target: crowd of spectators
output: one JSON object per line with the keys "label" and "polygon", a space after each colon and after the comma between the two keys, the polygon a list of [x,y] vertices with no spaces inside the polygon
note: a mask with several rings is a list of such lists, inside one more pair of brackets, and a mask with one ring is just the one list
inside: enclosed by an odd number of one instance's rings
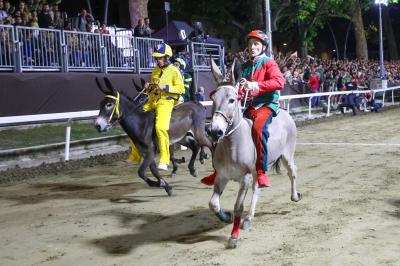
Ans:
{"label": "crowd of spectators", "polygon": [[[92,14],[88,13],[84,8],[75,16],[69,17],[67,13],[61,10],[57,2],[52,4],[48,1],[38,0],[14,1],[8,0],[0,0],[0,25],[8,25],[40,28],[55,29],[61,29],[84,32],[92,32],[92,26],[95,24],[99,25],[100,23],[96,21]],[[95,31],[107,34],[107,32],[105,25],[103,25]]]}
{"label": "crowd of spectators", "polygon": [[[380,64],[378,60],[335,60],[337,59],[324,60],[310,56],[304,59],[299,58],[296,53],[285,55],[279,53],[275,56],[275,60],[279,65],[284,76],[286,85],[283,94],[298,94],[324,92],[367,90],[379,88],[376,81],[380,79]],[[388,82],[387,86],[400,85],[400,61],[384,61],[386,77]],[[353,110],[353,114],[355,114],[354,107],[358,99],[355,99],[354,95],[347,95],[349,96],[332,97],[331,100],[340,107],[348,107]],[[228,68],[232,63],[234,58],[238,58],[240,62],[244,62],[248,56],[245,50],[235,54],[228,51],[225,57],[225,61]],[[311,107],[321,107],[320,97],[312,97]],[[372,102],[368,97],[369,93],[364,93],[366,101]]]}
{"label": "crowd of spectators", "polygon": [[[358,89],[369,88],[372,79],[380,77],[380,65],[378,60],[335,60],[337,59],[324,60],[314,57],[309,56],[305,59],[298,58],[296,53],[288,55],[278,54],[275,59],[284,75],[285,79],[287,85],[294,86],[302,84],[300,93],[306,93],[317,89],[321,92],[346,90],[346,84],[351,86],[356,85]],[[400,61],[384,61],[386,76],[389,84],[400,83]],[[246,51],[242,51],[235,54],[228,51],[225,57],[227,67],[232,63],[234,58],[239,58],[239,60],[244,62],[247,56]]]}

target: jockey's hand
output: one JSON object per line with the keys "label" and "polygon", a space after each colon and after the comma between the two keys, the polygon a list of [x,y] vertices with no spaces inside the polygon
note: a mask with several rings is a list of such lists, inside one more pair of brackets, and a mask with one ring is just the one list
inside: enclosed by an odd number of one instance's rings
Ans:
{"label": "jockey's hand", "polygon": [[148,82],[146,82],[144,86],[144,90],[147,92],[150,92],[153,88],[153,86]]}
{"label": "jockey's hand", "polygon": [[259,90],[258,82],[254,82],[248,81],[244,78],[241,78],[239,81],[239,83],[245,91],[246,90],[254,92],[258,92]]}
{"label": "jockey's hand", "polygon": [[162,84],[157,84],[158,88],[158,89],[163,90],[165,90],[167,86],[168,85]]}

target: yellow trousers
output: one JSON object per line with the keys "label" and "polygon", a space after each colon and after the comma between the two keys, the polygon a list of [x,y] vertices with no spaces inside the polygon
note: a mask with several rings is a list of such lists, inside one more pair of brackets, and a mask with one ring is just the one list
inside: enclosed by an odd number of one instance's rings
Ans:
{"label": "yellow trousers", "polygon": [[[156,134],[158,139],[160,154],[160,163],[166,164],[168,165],[170,160],[169,143],[169,137],[168,132],[170,124],[171,116],[172,111],[175,105],[176,101],[172,99],[170,100],[154,98],[150,97],[149,102],[143,106],[144,111],[148,111],[155,110],[155,124]],[[131,149],[132,151],[129,159],[133,161],[140,161],[140,156],[136,148],[132,142]]]}

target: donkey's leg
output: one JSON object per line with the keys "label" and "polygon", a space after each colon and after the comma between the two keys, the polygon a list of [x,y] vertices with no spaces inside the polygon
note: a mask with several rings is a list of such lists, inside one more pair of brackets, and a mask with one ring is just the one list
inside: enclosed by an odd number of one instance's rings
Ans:
{"label": "donkey's leg", "polygon": [[153,175],[157,178],[159,182],[156,184],[160,187],[164,188],[168,195],[170,196],[172,195],[174,191],[172,187],[162,178],[158,171],[157,165],[156,164],[154,160],[153,161],[150,165],[150,169]]}
{"label": "donkey's leg", "polygon": [[177,163],[177,161],[175,157],[174,156],[174,145],[170,145],[169,149],[170,151],[170,159],[172,163],[173,167],[172,174],[172,178],[176,177],[176,173],[178,168]]}
{"label": "donkey's leg", "polygon": [[228,248],[236,248],[239,236],[240,227],[240,223],[243,211],[243,205],[248,189],[250,181],[250,177],[246,174],[245,176],[240,184],[239,192],[238,193],[234,208],[234,216],[233,227],[230,238],[228,242]]}
{"label": "donkey's leg", "polygon": [[146,169],[148,168],[151,163],[154,163],[154,157],[152,156],[147,155],[144,159],[138,170],[138,173],[139,177],[143,179],[150,187],[159,187],[159,183],[148,178],[145,173]]}
{"label": "donkey's leg", "polygon": [[220,196],[222,195],[223,191],[225,188],[228,181],[228,179],[224,177],[221,177],[217,175],[217,177],[214,184],[214,191],[209,203],[209,207],[211,211],[213,211],[216,216],[222,221],[226,223],[232,223],[232,218],[233,216],[231,212],[222,210],[220,207]]}
{"label": "donkey's leg", "polygon": [[252,180],[252,187],[253,193],[250,207],[249,212],[246,216],[243,222],[242,228],[245,230],[250,230],[252,226],[252,219],[254,218],[255,214],[255,210],[259,195],[260,191],[260,189],[258,186],[258,181],[257,176],[254,172],[254,175],[248,177],[253,179],[248,181],[251,182]]}
{"label": "donkey's leg", "polygon": [[283,155],[282,158],[283,163],[288,172],[288,175],[290,179],[291,183],[291,200],[295,202],[301,201],[302,197],[302,193],[297,191],[297,185],[296,181],[297,177],[297,168],[294,162],[294,155],[289,156]]}
{"label": "donkey's leg", "polygon": [[200,147],[200,152],[199,159],[201,164],[204,164],[204,160],[207,159],[208,159],[208,155],[206,154],[204,150],[204,146],[202,144]]}
{"label": "donkey's leg", "polygon": [[188,146],[192,151],[192,153],[188,166],[188,170],[189,168],[190,173],[193,177],[197,177],[196,171],[194,167],[194,164],[199,151],[199,147],[198,143],[197,143],[193,140],[192,142],[191,140]]}

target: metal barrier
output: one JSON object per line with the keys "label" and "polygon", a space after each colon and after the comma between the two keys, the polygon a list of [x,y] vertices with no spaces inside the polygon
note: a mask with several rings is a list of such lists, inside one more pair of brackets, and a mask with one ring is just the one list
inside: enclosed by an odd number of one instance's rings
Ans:
{"label": "metal barrier", "polygon": [[162,43],[164,41],[161,39],[156,39],[146,38],[136,37],[135,39],[136,57],[138,61],[138,73],[149,72],[151,72],[156,65],[156,63],[154,59],[151,55],[154,50],[158,44]]}
{"label": "metal barrier", "polygon": [[102,35],[106,56],[106,67],[105,72],[112,72],[110,71],[119,72],[132,72],[136,70],[135,61],[134,46],[135,42],[134,37],[127,35],[121,35]]}
{"label": "metal barrier", "polygon": [[[27,27],[0,25],[0,71],[12,71],[16,72],[33,71],[58,71],[67,72],[71,71],[100,72],[133,72],[138,73],[151,72],[157,64],[151,55],[157,45],[164,41],[160,39],[133,37],[131,31],[117,31],[113,34],[88,33],[84,32],[56,30]],[[191,63],[194,71],[210,71],[210,57],[224,70],[224,48],[214,44],[189,42],[189,49],[191,53]]]}
{"label": "metal barrier", "polygon": [[190,47],[191,57],[194,71],[209,71],[211,66],[210,58],[212,58],[217,65],[224,71],[224,48],[219,45],[206,43],[202,42],[191,42]]}
{"label": "metal barrier", "polygon": [[21,71],[60,71],[62,68],[61,41],[61,32],[58,30],[44,29],[40,29],[29,27],[22,27],[18,26],[16,29],[16,35],[18,42],[18,58]]}
{"label": "metal barrier", "polygon": [[66,47],[65,53],[66,71],[95,71],[99,72],[102,71],[104,64],[102,61],[101,48],[103,47],[101,35],[97,33],[90,33],[71,31],[63,31],[64,40],[63,46]]}
{"label": "metal barrier", "polygon": [[[312,118],[312,98],[317,97],[326,96],[328,97],[327,106],[327,110],[326,117],[331,115],[330,109],[331,105],[331,97],[336,95],[359,94],[365,94],[370,92],[371,90],[356,90],[352,91],[343,91],[333,92],[315,93],[292,95],[280,96],[279,101],[285,102],[285,109],[290,113],[290,101],[294,99],[309,98],[308,114],[308,118]],[[392,91],[392,103],[394,106],[394,90],[399,90],[400,86],[397,86],[384,89],[372,90],[373,94],[372,96],[374,100],[377,96],[377,93],[383,92],[382,99],[382,106],[385,106],[385,93],[388,91]]]}
{"label": "metal barrier", "polygon": [[14,43],[14,28],[11,26],[4,25],[0,25],[0,70],[15,70],[16,66],[15,62]]}

